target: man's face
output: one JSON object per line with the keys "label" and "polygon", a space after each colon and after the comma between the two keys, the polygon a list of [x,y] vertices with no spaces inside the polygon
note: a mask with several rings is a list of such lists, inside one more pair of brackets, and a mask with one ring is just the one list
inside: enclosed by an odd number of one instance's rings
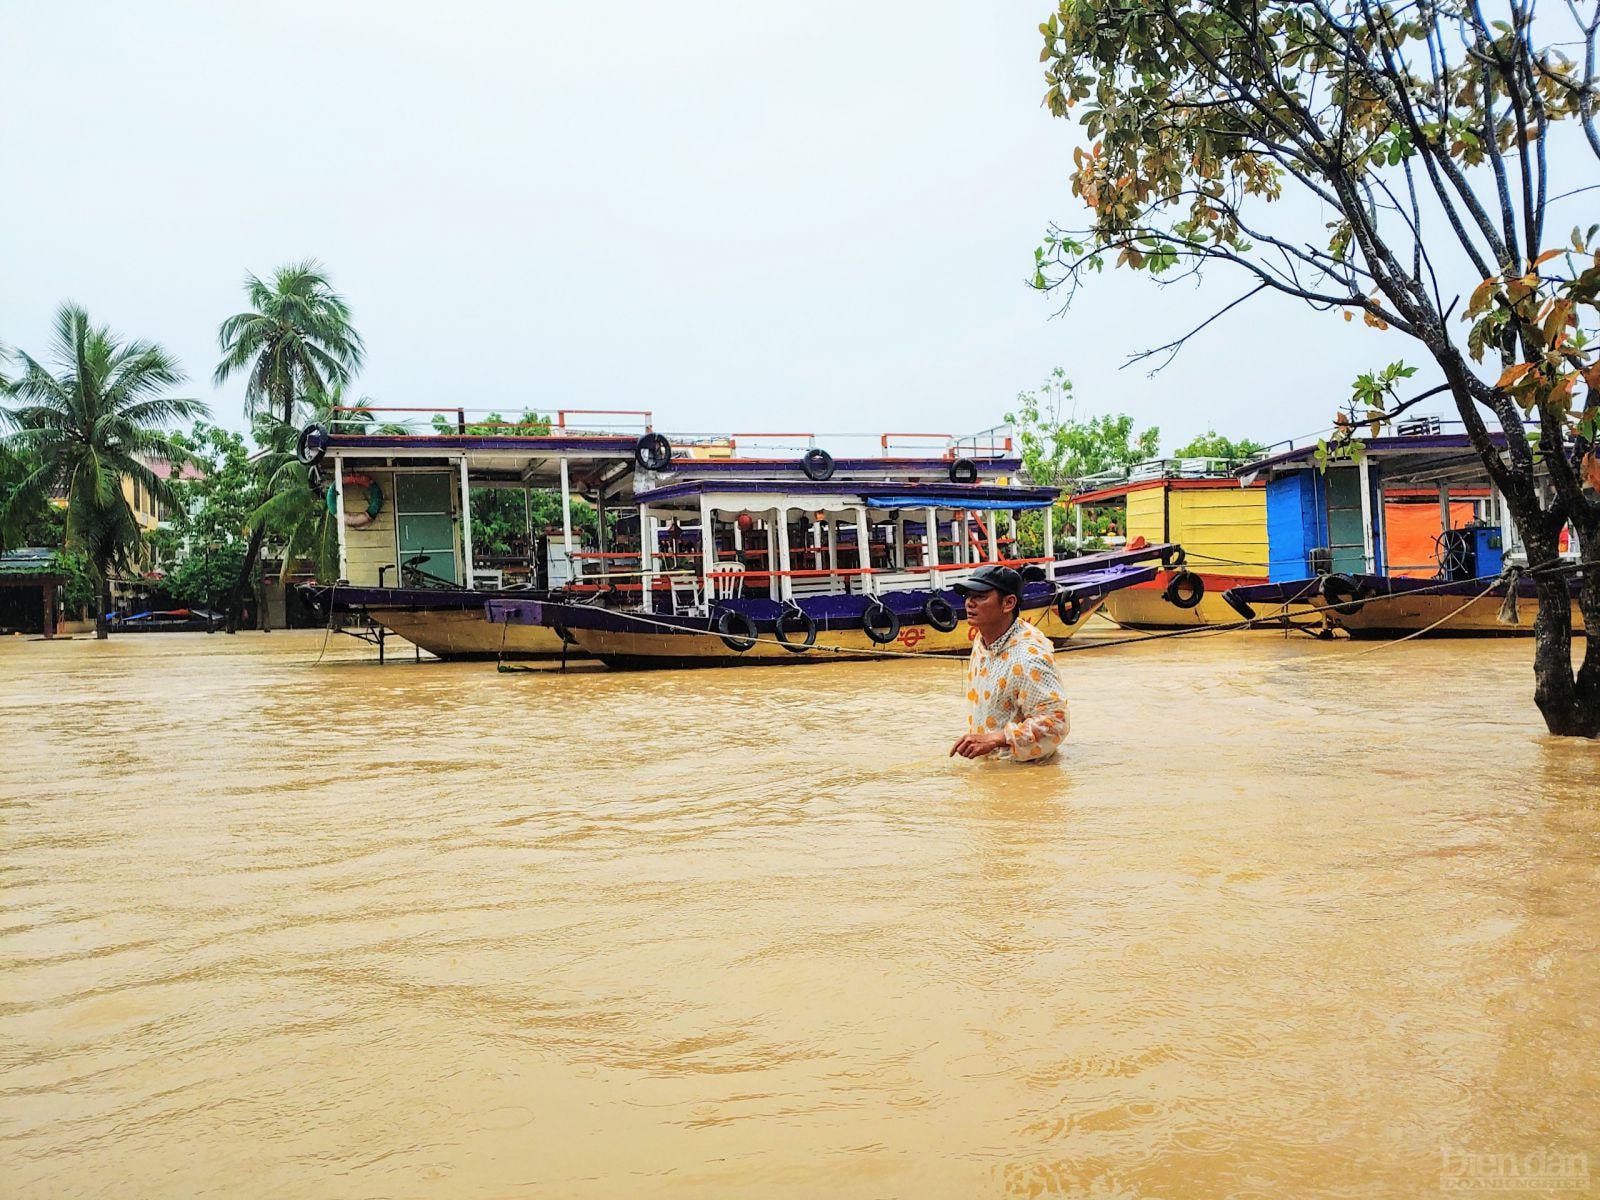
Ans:
{"label": "man's face", "polygon": [[1015,598],[991,590],[968,595],[965,603],[968,622],[983,632],[997,630],[1007,619],[1011,610],[1015,607]]}

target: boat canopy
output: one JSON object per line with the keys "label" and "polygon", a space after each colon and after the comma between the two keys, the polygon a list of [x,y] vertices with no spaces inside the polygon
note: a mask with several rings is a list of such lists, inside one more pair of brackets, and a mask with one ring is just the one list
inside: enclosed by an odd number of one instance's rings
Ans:
{"label": "boat canopy", "polygon": [[1016,489],[1009,489],[1018,493],[1039,491],[1045,494],[1002,498],[973,498],[956,495],[948,497],[930,494],[885,496],[866,494],[863,498],[868,507],[876,509],[924,509],[931,503],[947,504],[973,510],[1015,511],[1041,509],[1051,505],[1059,493],[1051,489]]}

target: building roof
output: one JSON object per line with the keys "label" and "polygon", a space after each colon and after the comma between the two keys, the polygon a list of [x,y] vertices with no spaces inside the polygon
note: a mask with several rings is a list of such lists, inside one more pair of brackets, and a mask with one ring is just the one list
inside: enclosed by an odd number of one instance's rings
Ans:
{"label": "building roof", "polygon": [[0,554],[0,577],[39,576],[64,577],[54,564],[55,550],[45,547],[28,547]]}

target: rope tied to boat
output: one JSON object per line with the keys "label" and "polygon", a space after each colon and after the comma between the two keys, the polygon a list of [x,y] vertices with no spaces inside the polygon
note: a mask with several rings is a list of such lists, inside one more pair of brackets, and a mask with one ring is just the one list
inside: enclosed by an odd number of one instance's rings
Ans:
{"label": "rope tied to boat", "polygon": [[1501,577],[1506,587],[1506,594],[1497,613],[1496,619],[1499,624],[1506,626],[1520,626],[1520,619],[1518,605],[1518,585],[1524,569],[1513,564],[1506,567]]}

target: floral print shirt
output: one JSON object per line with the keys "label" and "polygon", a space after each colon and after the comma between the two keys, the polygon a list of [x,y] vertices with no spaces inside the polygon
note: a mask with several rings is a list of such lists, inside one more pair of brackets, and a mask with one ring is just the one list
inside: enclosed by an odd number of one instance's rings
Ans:
{"label": "floral print shirt", "polygon": [[995,752],[994,757],[1041,763],[1054,755],[1070,729],[1068,707],[1055,663],[1053,646],[1048,637],[1030,622],[1020,618],[991,645],[985,646],[981,637],[975,637],[966,673],[969,732],[1004,730],[1007,748]]}

